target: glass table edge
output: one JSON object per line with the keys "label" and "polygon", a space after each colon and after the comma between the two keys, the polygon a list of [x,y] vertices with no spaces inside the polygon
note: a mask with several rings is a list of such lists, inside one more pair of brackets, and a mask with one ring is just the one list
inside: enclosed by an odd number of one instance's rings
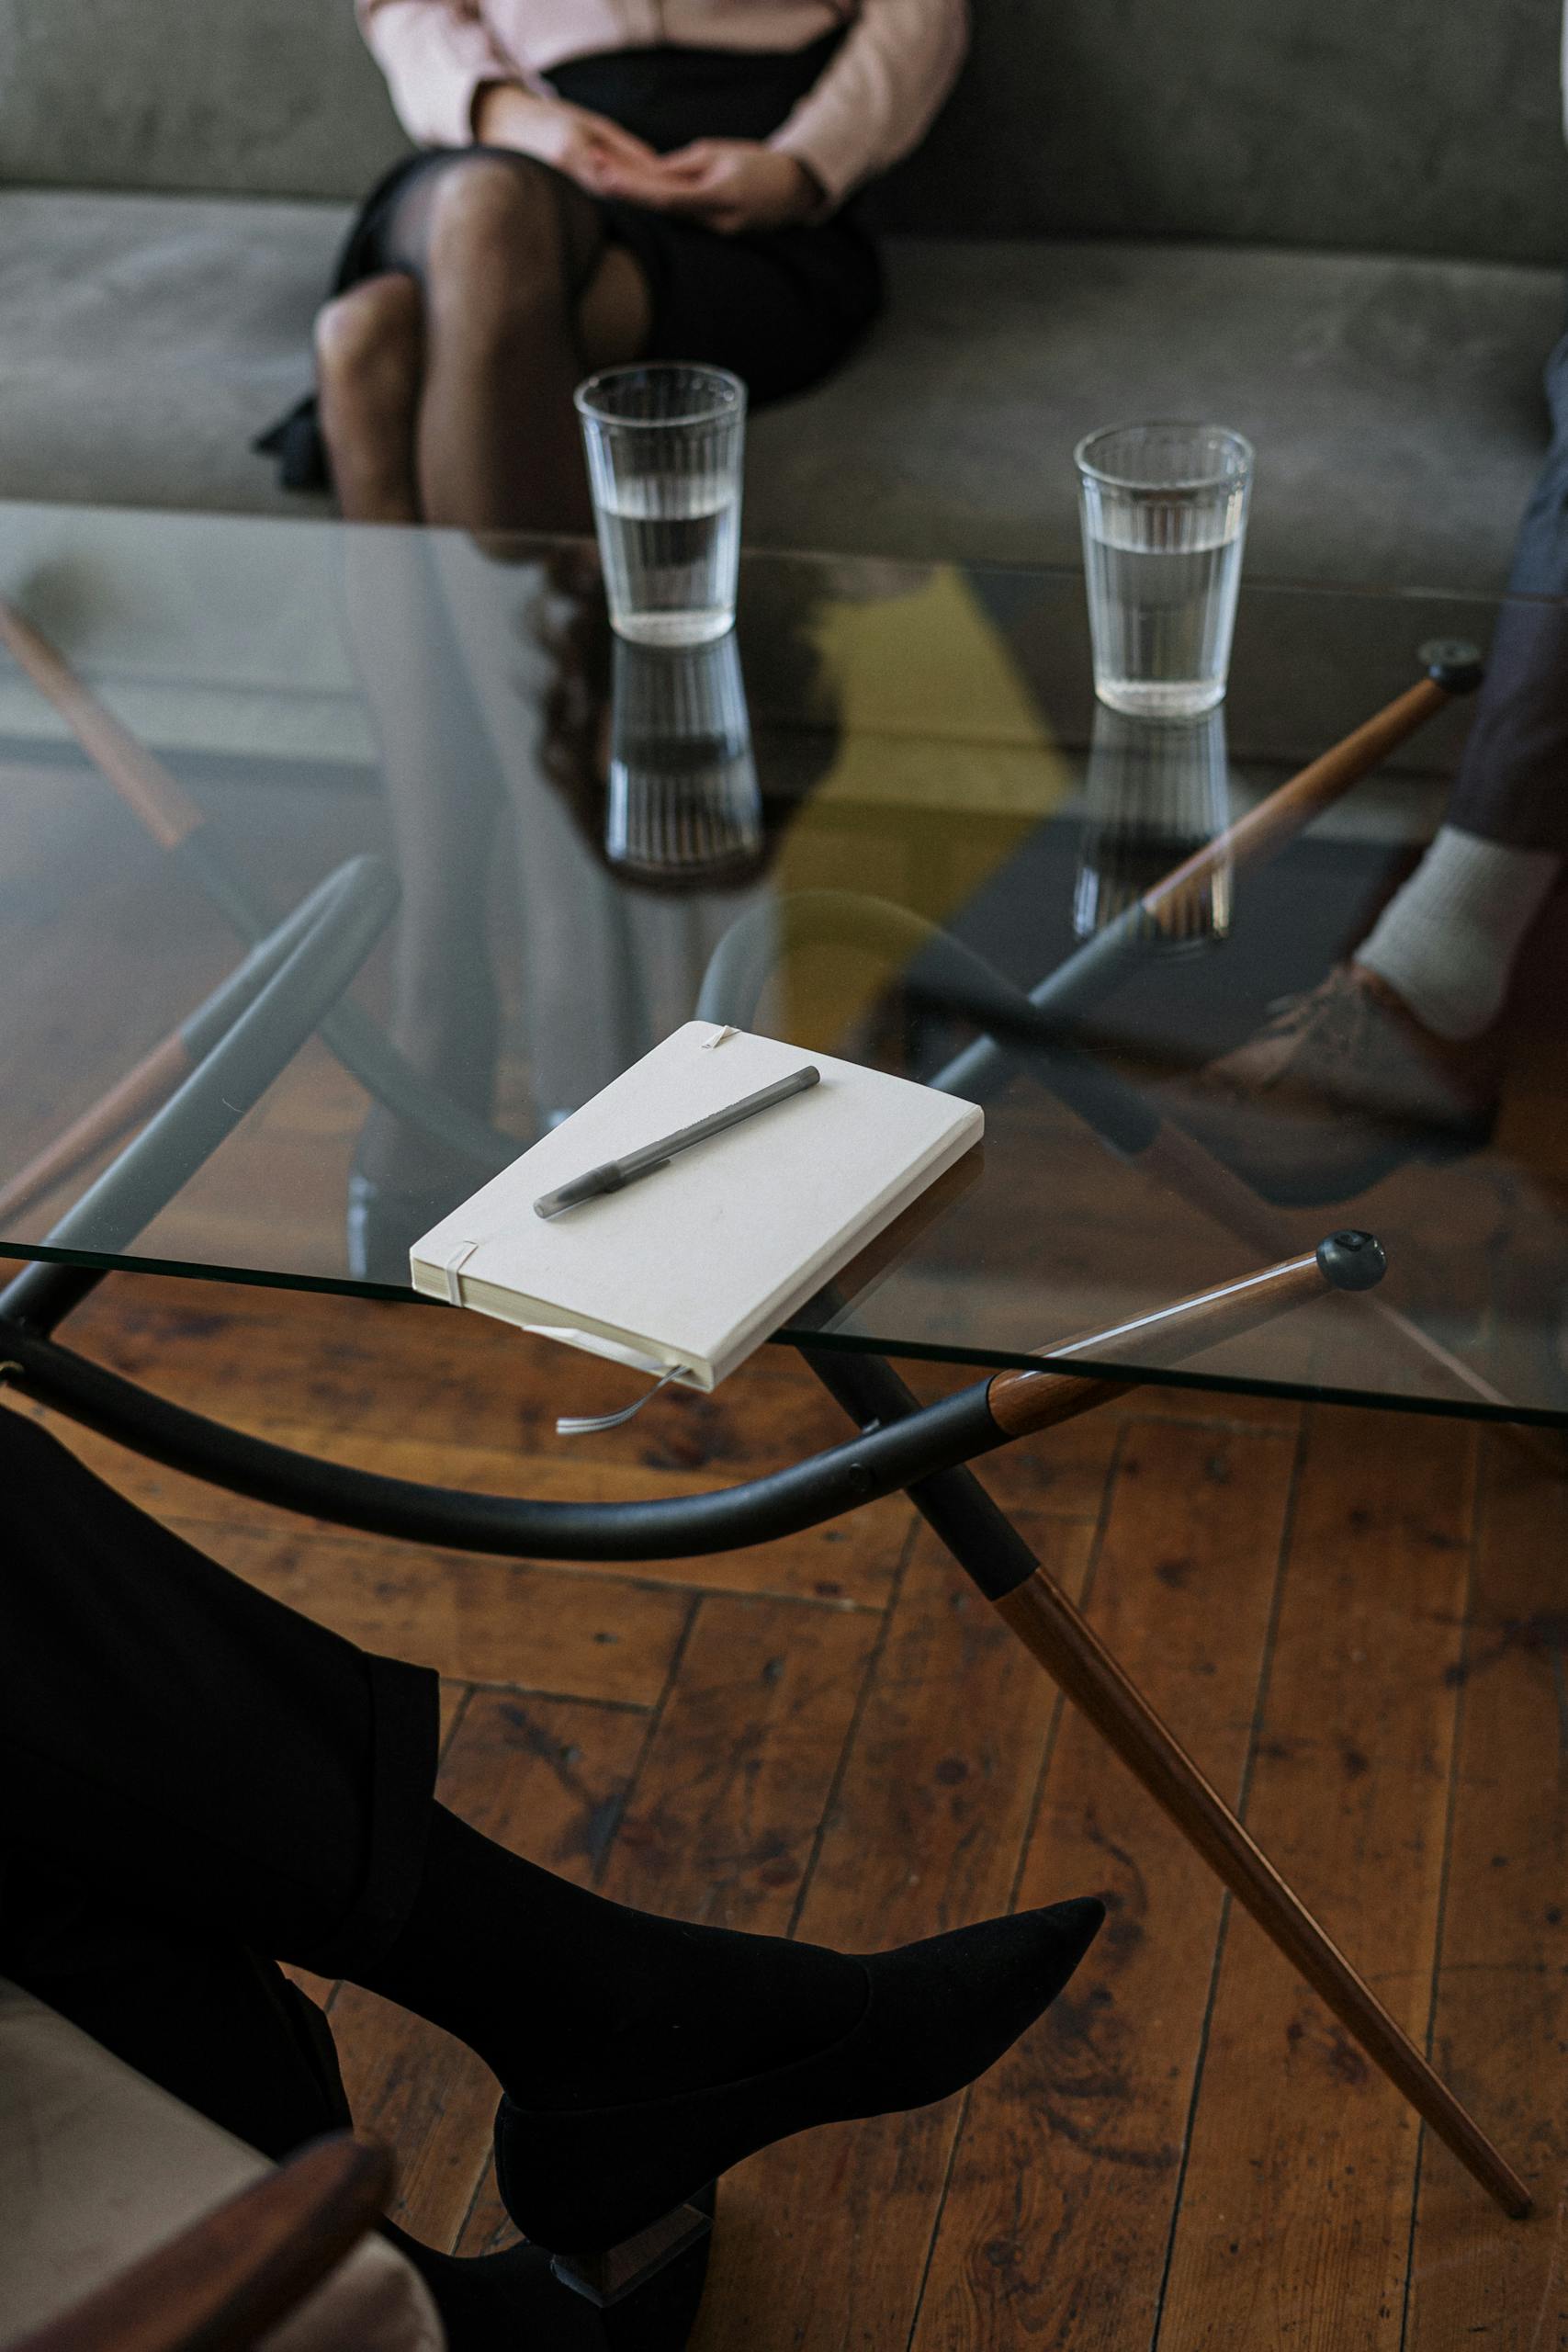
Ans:
{"label": "glass table edge", "polygon": [[[429,539],[471,540],[473,535],[455,526],[355,524],[335,514],[226,512],[140,502],[125,504],[0,496],[0,515],[76,517],[92,515],[118,524],[175,525],[220,532],[259,525],[316,533],[402,535]],[[784,566],[863,566],[913,573],[952,570],[967,574],[1083,582],[1082,562],[1072,558],[1042,560],[1023,556],[972,555],[950,550],[872,557],[823,546],[742,538],[741,560]],[[1427,580],[1379,579],[1335,580],[1280,571],[1247,573],[1243,591],[1363,603],[1385,599],[1411,603],[1555,605],[1568,602],[1563,594]],[[592,531],[503,531],[485,535],[510,560],[564,550],[596,558],[599,544]]]}
{"label": "glass table edge", "polygon": [[[856,1333],[827,1332],[785,1323],[763,1345],[878,1356],[893,1361],[991,1371],[1043,1370],[1100,1378],[1129,1388],[1161,1387],[1215,1395],[1336,1406],[1497,1425],[1568,1431],[1568,1408],[1490,1404],[1478,1400],[1420,1397],[1336,1384],[1269,1379],[1175,1367],[1145,1369],[1088,1357],[1026,1351],[1011,1352],[977,1347],[946,1348],[931,1341],[891,1340]],[[162,1258],[106,1254],[0,1239],[0,1264],[59,1264],[102,1274],[140,1273],[434,1308],[446,1306],[406,1286],[324,1275],[289,1274]],[[0,1331],[4,1327],[4,1292],[0,1289]]]}

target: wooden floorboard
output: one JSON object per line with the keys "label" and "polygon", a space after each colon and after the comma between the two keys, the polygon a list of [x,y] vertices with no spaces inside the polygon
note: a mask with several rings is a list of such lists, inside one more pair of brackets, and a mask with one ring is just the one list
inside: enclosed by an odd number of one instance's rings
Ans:
{"label": "wooden floorboard", "polygon": [[[1407,2030],[1426,2038],[1450,1784],[1458,1659],[1470,1564],[1476,1434],[1468,1427],[1410,1419],[1393,1433],[1374,1417],[1314,1411],[1306,1433],[1271,1670],[1260,1715],[1247,1808],[1249,1827]],[[1276,2338],[1289,2314],[1291,2344],[1325,2352],[1348,2342],[1398,2345],[1419,2133],[1412,2112],[1244,1914],[1228,1922],[1157,2341],[1162,2352],[1236,2351]]]}
{"label": "wooden floorboard", "polygon": [[[769,2150],[728,2177],[698,2352],[1247,2352],[1255,2346],[1525,2352],[1568,2346],[1568,2143],[1561,2086],[1568,2033],[1568,1617],[1562,1598],[1568,1486],[1509,1437],[1444,1424],[1151,1387],[984,1464],[985,1479],[1289,1872],[1540,2190],[1540,2218],[1509,2225],[1429,2143],[1081,1720],[1071,1714],[900,1498],[806,1538],[712,1561],[602,1568],[462,1556],[313,1526],[207,1489],[73,1430],[66,1440],[148,1508],[262,1588],[363,1642],[434,1665],[444,1677],[443,1797],[489,1835],[624,1902],[865,1950],[1070,1893],[1103,1893],[1111,1918],[1069,1995],[974,2092],[913,2117],[833,2127]],[[792,1354],[766,1349],[713,1399],[661,1396],[628,1429],[576,1444],[555,1437],[556,1412],[620,1401],[615,1375],[467,1317],[149,1278],[107,1283],[72,1322],[72,1340],[157,1388],[265,1433],[380,1468],[505,1491],[616,1498],[705,1490],[836,1441],[843,1421]],[[307,1981],[330,2009],[357,2115],[397,2148],[400,2217],[432,2242],[476,2254],[511,2236],[488,2159],[495,2084],[471,2052],[360,1990]],[[915,1366],[928,1395],[956,1375]]]}
{"label": "wooden floorboard", "polygon": [[[914,2341],[920,2352],[994,2342],[1107,2352],[1153,2340],[1207,2014],[1224,1891],[1082,1718],[1063,1724],[1026,1855],[1018,1900],[1034,1905],[1078,1891],[1102,1893],[1111,1915],[1083,1969],[1042,2030],[1030,2036],[973,2091]],[[1090,1619],[1224,1793],[1241,1795],[1266,1658],[1295,1453],[1292,1432],[1273,1429],[1228,1430],[1149,1420],[1126,1429],[1090,1593]]]}
{"label": "wooden floorboard", "polygon": [[1485,1439],[1472,1616],[1455,1676],[1460,1703],[1451,1834],[1434,2013],[1434,2054],[1442,2070],[1523,2172],[1536,2199],[1537,2214],[1524,2225],[1506,2221],[1479,2199],[1451,2155],[1426,2141],[1409,2268],[1405,2343],[1409,2352],[1538,2352],[1568,2344],[1568,1485],[1500,1432]]}
{"label": "wooden floorboard", "polygon": [[[1054,1693],[985,1603],[964,1587],[934,1538],[919,1536],[796,1923],[805,1939],[850,1950],[875,1950],[935,1933],[1008,1907],[1057,1703]],[[835,2126],[772,2148],[728,2177],[727,2230],[696,2340],[701,2352],[745,2344],[761,2352],[810,2344],[901,2346],[908,2336],[953,2148],[961,2103],[955,2098],[917,2114]],[[1076,1586],[1083,1576],[1089,1530],[1022,1521],[1055,1572]]]}

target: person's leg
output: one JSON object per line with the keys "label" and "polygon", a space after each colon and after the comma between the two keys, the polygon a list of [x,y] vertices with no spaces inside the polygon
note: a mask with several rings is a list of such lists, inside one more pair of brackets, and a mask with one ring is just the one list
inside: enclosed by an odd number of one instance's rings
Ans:
{"label": "person's leg", "polygon": [[[389,1035],[412,1068],[480,1119],[491,1113],[501,1013],[489,936],[489,904],[502,788],[489,736],[478,712],[440,579],[435,544],[423,534],[366,530],[348,534],[344,546],[344,592],[349,639],[378,748],[401,895],[395,937]],[[349,1271],[369,1279],[407,1282],[409,1246],[479,1182],[474,1167],[378,1104],[373,1104],[354,1159],[348,1218]]]}
{"label": "person's leg", "polygon": [[417,469],[422,512],[428,522],[486,531],[525,528],[583,529],[592,522],[572,392],[586,365],[584,321],[594,358],[635,356],[648,327],[646,283],[628,254],[610,260],[599,206],[560,175],[527,158],[486,150],[461,156],[416,182],[396,213],[389,249],[421,282],[424,303],[424,368],[417,432]]}
{"label": "person's leg", "polygon": [[[604,2088],[626,2068],[730,2072],[735,2036],[719,2029],[694,2053],[684,2045],[741,1945],[777,1977],[759,2017],[734,2020],[741,2042],[771,2056],[853,2022],[864,2002],[858,1967],[833,1955],[649,1920],[647,1954],[637,1960],[638,1917],[482,1839],[434,1802],[437,1687],[431,1672],[370,1656],[243,1583],[122,1500],[35,1423],[0,1409],[0,1476],[7,1558],[0,1592],[0,1847],[21,1869],[57,1872],[109,1905],[378,1989],[464,2036],[513,2086],[553,2090],[558,2074]],[[639,2061],[633,2047],[644,2033],[660,2041]]]}
{"label": "person's leg", "polygon": [[350,2128],[352,2120],[325,2018],[274,1963],[221,1933],[203,1933],[95,1890],[69,1874],[63,1862],[15,1852],[0,1860],[0,1973],[35,1995],[128,2064],[263,2154],[279,2160],[314,2136]]}
{"label": "person's leg", "polygon": [[1564,334],[1548,358],[1542,378],[1551,421],[1551,444],[1517,535],[1507,586],[1509,595],[1559,597],[1568,594],[1568,334]]}
{"label": "person's leg", "polygon": [[1480,1036],[1502,1010],[1517,952],[1556,881],[1568,851],[1568,339],[1565,335],[1548,362],[1546,384],[1553,422],[1552,440],[1517,537],[1506,601],[1499,613],[1473,721],[1442,828],[1415,874],[1392,900],[1353,961],[1381,978],[1427,1030],[1449,1041]]}
{"label": "person's leg", "polygon": [[1502,1010],[1519,948],[1557,881],[1563,859],[1557,850],[1510,845],[1447,820],[1412,876],[1394,896],[1352,958],[1353,970],[1379,978],[1425,1032],[1458,1045],[1480,1038],[1495,1024]]}
{"label": "person's leg", "polygon": [[584,526],[590,519],[570,392],[582,372],[636,357],[647,342],[652,314],[649,283],[633,254],[608,239],[599,206],[560,175],[521,155],[480,150],[455,153],[414,175],[379,239],[382,268],[329,301],[317,322],[316,346],[321,421],[339,497],[349,520],[448,523],[485,529]]}
{"label": "person's leg", "polygon": [[423,312],[420,290],[412,277],[390,270],[363,281],[328,303],[316,322],[315,346],[321,428],[331,452],[334,483],[344,515],[348,521],[412,523],[419,519],[415,444],[424,355]]}
{"label": "person's leg", "polygon": [[[171,1927],[153,1914],[107,1902],[44,1867],[13,1856],[0,1861],[0,1973],[27,1989],[144,2077],[266,2156],[280,2161],[314,2138],[354,2127],[327,2018],[273,1962],[226,1939]],[[493,2256],[455,2259],[383,2220],[379,2229],[422,2275],[436,2303],[450,2352],[510,2352],[513,2346],[536,2344],[555,2352],[616,2352],[620,2339],[605,2331],[592,2308],[553,2277],[546,2251],[525,2245]],[[641,2302],[627,2344],[674,2351],[687,2337],[701,2299],[706,2248],[698,2246],[660,2283],[656,2306]]]}
{"label": "person's leg", "polygon": [[1488,1138],[1495,1120],[1501,1072],[1496,1028],[1521,945],[1562,874],[1568,835],[1568,335],[1548,361],[1546,386],[1552,421],[1551,443],[1523,521],[1464,754],[1438,835],[1363,941],[1314,991],[1291,1001],[1264,1030],[1196,1075],[1173,1103],[1182,1121],[1273,1199],[1321,1203],[1346,1197],[1413,1150],[1470,1149]]}
{"label": "person's leg", "polygon": [[998,2056],[1059,1992],[1101,1922],[1098,1902],[1065,1904],[863,1960],[784,1940],[660,1919],[605,1901],[496,1846],[434,1803],[435,1677],[368,1656],[242,1583],[123,1502],[36,1425],[0,1410],[7,1571],[0,1586],[0,1853],[184,1933],[349,1977],[457,2034],[492,2066],[523,2125],[508,2138],[513,2218],[536,2243],[581,2251],[629,2237],[768,2140],[825,2120],[929,2102],[957,2088]]}
{"label": "person's leg", "polygon": [[577,343],[585,372],[635,361],[644,352],[651,328],[652,300],[649,281],[638,260],[624,244],[611,241],[603,251],[576,303]]}
{"label": "person's leg", "polygon": [[[434,159],[414,175],[377,240],[384,267],[328,304],[316,328],[321,419],[345,517],[367,523],[475,519],[421,494],[419,449],[441,447],[451,458],[450,475],[476,483],[502,448],[523,475],[570,486],[566,506],[488,497],[481,511],[490,525],[587,520],[581,459],[569,390],[581,371],[635,356],[647,337],[650,308],[647,281],[631,254],[606,239],[599,207],[558,175],[519,157],[490,153]],[[489,1110],[498,1018],[485,913],[497,806],[491,763],[423,548],[391,536],[364,535],[346,548],[345,583],[355,662],[377,728],[403,889],[391,1034],[412,1065],[477,1112]],[[351,1271],[370,1279],[404,1280],[407,1246],[468,1187],[445,1154],[382,1111],[372,1110],[351,1178],[346,1239]],[[533,368],[536,339],[545,360],[550,432],[537,444],[528,401],[513,400],[512,377]],[[445,324],[436,368],[426,318],[430,302]],[[574,354],[563,380],[562,334]]]}
{"label": "person's leg", "polygon": [[432,1670],[370,1655],[243,1583],[125,1501],[36,1422],[0,1408],[0,1531],[6,1571],[0,1580],[0,1851],[91,1888],[100,1900],[335,1976],[349,1961],[367,1965],[399,1935],[421,1873],[437,1758],[438,1682]]}
{"label": "person's leg", "polygon": [[596,575],[564,554],[524,567],[498,564],[462,539],[450,538],[439,549],[438,563],[462,657],[510,798],[514,824],[516,897],[509,905],[522,985],[522,1023],[534,1121],[541,1129],[580,1106],[655,1042],[630,937],[631,912],[626,895],[583,837],[579,810],[551,780],[551,745],[562,733],[565,710],[596,734],[608,715],[608,657],[598,640],[608,634]]}

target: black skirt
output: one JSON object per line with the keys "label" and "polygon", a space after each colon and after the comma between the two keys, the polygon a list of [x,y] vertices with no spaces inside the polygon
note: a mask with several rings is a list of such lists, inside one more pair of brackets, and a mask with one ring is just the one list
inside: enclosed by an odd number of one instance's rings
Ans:
{"label": "black skirt", "polygon": [[[644,356],[722,365],[744,379],[753,407],[803,391],[834,371],[882,309],[883,281],[874,244],[850,206],[823,222],[728,236],[634,204],[599,198],[609,236],[636,254],[650,288],[652,328]],[[615,51],[568,61],[552,69],[548,80],[560,98],[612,119],[663,153],[703,137],[763,140],[775,130],[819,77],[843,37],[836,31],[797,51],[761,53],[668,47]],[[349,230],[330,292],[340,293],[389,267],[388,233],[400,201],[415,179],[451,162],[455,150],[425,150],[403,159],[372,189]],[[286,488],[323,487],[329,477],[311,400],[262,437],[255,447],[277,457]]]}

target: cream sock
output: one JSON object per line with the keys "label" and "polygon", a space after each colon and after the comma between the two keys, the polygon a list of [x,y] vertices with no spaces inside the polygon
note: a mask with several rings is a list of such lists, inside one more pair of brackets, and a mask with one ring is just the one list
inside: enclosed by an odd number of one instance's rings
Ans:
{"label": "cream sock", "polygon": [[1555,851],[1510,848],[1453,827],[1442,827],[1415,873],[1393,899],[1353,960],[1372,969],[1391,986],[1422,1023],[1441,1037],[1456,1041],[1478,1036],[1495,1020],[1506,992],[1517,951],[1557,877],[1562,860]]}

